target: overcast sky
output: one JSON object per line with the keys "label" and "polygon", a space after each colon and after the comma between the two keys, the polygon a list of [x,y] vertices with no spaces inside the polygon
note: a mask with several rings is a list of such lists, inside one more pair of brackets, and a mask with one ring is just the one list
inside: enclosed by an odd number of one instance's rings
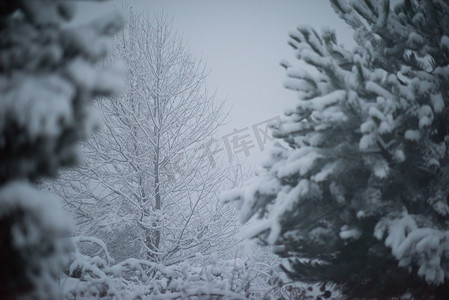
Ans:
{"label": "overcast sky", "polygon": [[[310,24],[319,31],[324,27],[335,28],[338,41],[349,48],[353,47],[352,33],[348,26],[335,14],[328,1],[324,0],[173,0],[137,0],[123,1],[117,0],[93,5],[99,9],[91,9],[92,4],[84,4],[79,8],[80,15],[101,14],[113,9],[120,10],[125,14],[131,6],[134,11],[153,13],[164,11],[168,16],[173,17],[174,27],[183,37],[193,53],[206,59],[210,74],[208,81],[211,89],[216,89],[218,97],[226,99],[230,110],[228,122],[220,131],[217,137],[232,133],[234,129],[242,129],[249,127],[247,133],[251,134],[251,126],[271,118],[282,115],[284,109],[291,105],[296,97],[295,93],[283,88],[284,70],[279,64],[281,59],[293,60],[293,52],[287,44],[288,32],[294,30],[298,24]],[[254,161],[262,157],[257,145],[251,151],[250,160]]]}

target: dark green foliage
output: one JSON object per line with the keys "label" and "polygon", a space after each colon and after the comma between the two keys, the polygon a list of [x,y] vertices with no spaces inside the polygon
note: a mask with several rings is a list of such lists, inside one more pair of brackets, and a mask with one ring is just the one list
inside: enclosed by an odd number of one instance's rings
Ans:
{"label": "dark green foliage", "polygon": [[284,268],[291,278],[303,281],[338,283],[348,298],[370,298],[383,299],[408,295],[420,299],[447,299],[449,294],[449,284],[445,279],[449,274],[449,176],[448,143],[449,32],[449,5],[442,1],[404,1],[393,7],[389,1],[356,1],[330,0],[331,4],[339,16],[354,28],[357,47],[350,51],[337,44],[335,33],[325,29],[321,35],[308,26],[301,26],[291,33],[289,43],[298,59],[307,64],[308,68],[296,68],[284,62],[287,73],[286,87],[298,93],[298,104],[287,112],[282,127],[274,127],[274,134],[281,142],[272,150],[271,159],[265,165],[266,171],[248,191],[232,194],[231,198],[243,200],[242,215],[244,221],[257,214],[259,218],[254,225],[254,236],[265,242],[284,247],[278,254],[289,258],[290,264]]}
{"label": "dark green foliage", "polygon": [[64,1],[52,0],[22,0],[18,1],[0,1],[0,269],[0,294],[2,299],[30,298],[37,299],[59,299],[57,280],[64,266],[68,261],[72,247],[71,242],[63,238],[70,234],[70,229],[56,200],[51,195],[38,191],[31,183],[47,176],[56,176],[59,168],[73,166],[77,160],[76,144],[87,137],[99,124],[92,117],[88,106],[93,97],[115,94],[120,88],[121,71],[117,68],[106,73],[97,70],[95,64],[106,57],[108,50],[105,41],[121,28],[123,20],[115,15],[79,28],[61,26],[73,17],[72,5]]}

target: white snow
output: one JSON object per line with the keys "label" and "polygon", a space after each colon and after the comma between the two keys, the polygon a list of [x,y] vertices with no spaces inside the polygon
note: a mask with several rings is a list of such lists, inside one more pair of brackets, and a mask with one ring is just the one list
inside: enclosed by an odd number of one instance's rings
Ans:
{"label": "white snow", "polygon": [[443,47],[444,47],[449,50],[449,37],[445,35],[444,34],[441,38],[440,42],[440,46]]}
{"label": "white snow", "polygon": [[423,105],[423,107],[422,105],[418,111],[419,125],[419,127],[420,129],[424,127],[429,126],[431,125],[434,117],[433,114],[432,109],[427,105]]}
{"label": "white snow", "polygon": [[279,177],[288,177],[297,174],[303,176],[309,172],[313,167],[316,161],[322,156],[316,152],[311,148],[304,147],[294,151],[287,160],[286,162],[277,167]]}
{"label": "white snow", "polygon": [[372,146],[376,145],[376,143],[377,137],[375,133],[370,133],[372,134],[366,134],[362,136],[359,142],[359,146],[360,150],[365,150]]}
{"label": "white snow", "polygon": [[418,275],[424,278],[430,284],[441,284],[447,275],[442,265],[442,258],[447,259],[449,248],[449,231],[442,231],[430,228],[419,228],[413,216],[404,212],[400,218],[390,219],[387,216],[376,225],[374,235],[378,239],[382,239],[386,233],[385,245],[391,248],[392,254],[399,260],[399,266],[406,267],[410,266],[414,264],[418,265]]}
{"label": "white snow", "polygon": [[[29,210],[38,217],[39,222],[41,222],[41,226],[53,232],[58,231],[63,231],[70,232],[71,226],[71,220],[65,213],[62,207],[60,198],[51,193],[45,192],[38,190],[29,183],[25,181],[13,181],[5,185],[4,184],[0,190],[1,207],[0,208],[0,215],[5,215],[19,209]],[[30,228],[34,234],[27,235],[23,237],[18,231],[15,238],[20,245],[24,243],[39,241],[39,237],[35,235],[40,233]]]}
{"label": "white snow", "polygon": [[0,104],[0,130],[5,125],[5,121],[13,119],[26,129],[28,137],[32,140],[39,136],[54,136],[59,134],[62,129],[62,124],[70,124],[72,115],[72,106],[71,102],[74,94],[74,90],[68,82],[55,75],[42,75],[34,77],[15,74],[10,82],[0,79],[0,91],[2,91],[3,98]]}
{"label": "white snow", "polygon": [[318,97],[316,97],[308,102],[306,102],[311,104],[305,105],[308,107],[317,111],[322,111],[327,107],[338,103],[346,98],[346,92],[342,90],[338,90],[330,93],[326,95]]}
{"label": "white snow", "polygon": [[334,163],[330,163],[332,164],[326,164],[321,170],[310,178],[316,182],[321,182],[326,180],[334,171],[336,167],[336,164]]}
{"label": "white snow", "polygon": [[341,239],[357,239],[361,236],[361,232],[359,229],[355,228],[350,228],[346,225],[344,225],[341,229],[339,235]]}
{"label": "white snow", "polygon": [[421,137],[421,134],[419,130],[407,130],[404,135],[405,138],[412,141],[419,141]]}
{"label": "white snow", "polygon": [[377,159],[373,167],[373,169],[375,176],[382,179],[387,177],[390,171],[388,163],[383,159]]}
{"label": "white snow", "polygon": [[372,81],[368,81],[366,84],[366,89],[369,91],[371,91],[386,99],[395,99],[395,96],[393,95],[387,90],[382,87],[378,84]]}
{"label": "white snow", "polygon": [[401,162],[405,161],[406,158],[404,152],[402,150],[398,149],[396,151],[395,149],[394,155],[395,159],[399,162]]}
{"label": "white snow", "polygon": [[437,93],[439,94],[431,94],[430,97],[431,102],[433,109],[433,110],[435,113],[439,113],[443,111],[444,105],[444,101],[442,96],[441,93]]}
{"label": "white snow", "polygon": [[341,204],[345,202],[345,198],[344,195],[345,191],[344,187],[340,185],[334,181],[332,181],[329,187],[329,189],[332,195],[336,200],[339,204]]}
{"label": "white snow", "polygon": [[410,44],[414,46],[415,47],[423,44],[424,42],[424,40],[422,36],[415,32],[410,32],[408,37],[407,44]]}
{"label": "white snow", "polygon": [[58,198],[52,194],[38,190],[26,181],[12,181],[3,185],[0,190],[0,216],[3,217],[19,213],[11,226],[12,241],[15,250],[25,259],[25,266],[20,266],[31,281],[34,287],[33,295],[40,295],[42,299],[52,296],[56,296],[59,292],[59,287],[53,276],[60,273],[64,266],[69,262],[72,245],[68,238],[71,232],[71,221],[66,215]]}

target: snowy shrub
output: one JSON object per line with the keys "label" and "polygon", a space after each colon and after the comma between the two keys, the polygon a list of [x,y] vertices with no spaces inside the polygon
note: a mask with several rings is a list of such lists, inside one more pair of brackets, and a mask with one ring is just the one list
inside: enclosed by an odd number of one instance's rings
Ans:
{"label": "snowy shrub", "polygon": [[[291,281],[277,268],[279,259],[268,253],[263,257],[258,254],[229,259],[224,259],[216,255],[206,256],[199,255],[181,263],[169,266],[143,259],[129,258],[117,263],[112,257],[106,245],[102,240],[94,237],[80,236],[73,238],[76,245],[76,250],[66,271],[66,276],[62,277],[60,284],[65,299],[214,299],[305,299],[313,299],[317,296],[338,295],[330,286],[322,285],[308,285]],[[262,262],[261,259],[271,257],[272,261]],[[84,253],[81,249],[90,249],[89,254]]]}
{"label": "snowy shrub", "polygon": [[[141,259],[129,258],[119,262],[115,262],[103,241],[93,237],[79,237],[74,238],[78,247],[67,271],[67,276],[60,281],[65,299],[119,299],[246,299],[251,296],[248,268],[248,264],[241,259],[224,260],[217,257],[204,257],[200,255],[184,262],[170,266]],[[86,255],[79,250],[82,243],[91,243],[96,250],[96,255]]]}

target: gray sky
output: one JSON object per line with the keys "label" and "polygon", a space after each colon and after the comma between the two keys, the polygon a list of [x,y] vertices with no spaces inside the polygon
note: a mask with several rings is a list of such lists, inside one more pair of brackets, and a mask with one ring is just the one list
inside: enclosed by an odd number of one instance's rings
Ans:
{"label": "gray sky", "polygon": [[[335,14],[328,1],[324,0],[184,0],[135,0],[123,1],[118,0],[94,5],[102,9],[91,9],[90,4],[82,5],[78,11],[85,16],[93,12],[101,14],[114,8],[126,12],[129,5],[136,11],[159,12],[163,10],[168,16],[173,17],[174,27],[183,37],[190,47],[191,52],[199,56],[203,55],[211,72],[208,81],[211,89],[217,89],[218,98],[226,98],[230,112],[228,123],[220,131],[216,139],[233,132],[233,129],[242,129],[249,126],[248,134],[252,125],[282,114],[285,109],[293,104],[296,94],[283,88],[284,71],[278,63],[282,58],[294,62],[292,49],[287,45],[288,32],[294,30],[298,24],[310,24],[319,31],[324,27],[335,28],[338,41],[349,47],[353,47],[352,33],[348,26]],[[250,150],[249,161],[257,161],[262,157],[258,146]],[[241,152],[242,160],[245,155]]]}

